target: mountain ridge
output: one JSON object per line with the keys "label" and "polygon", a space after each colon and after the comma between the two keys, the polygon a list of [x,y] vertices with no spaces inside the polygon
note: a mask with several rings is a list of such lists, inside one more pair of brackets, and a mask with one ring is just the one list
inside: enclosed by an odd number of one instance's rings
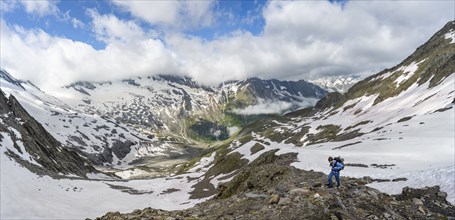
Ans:
{"label": "mountain ridge", "polygon": [[[0,105],[3,116],[0,117],[1,122],[0,131],[5,134],[7,134],[13,138],[15,150],[8,149],[9,156],[17,158],[26,166],[35,169],[53,172],[55,174],[59,173],[68,174],[74,174],[82,177],[86,177],[87,173],[97,173],[96,169],[90,165],[90,162],[82,157],[74,151],[69,150],[63,146],[36,121],[21,105],[12,94],[8,100],[0,88]],[[22,155],[29,155],[29,158],[20,156]],[[3,135],[0,135],[1,139],[3,139]]]}
{"label": "mountain ridge", "polygon": [[[198,143],[204,145],[208,142],[226,139],[238,130],[237,126],[241,127],[250,120],[266,116],[249,116],[241,117],[228,110],[225,103],[230,99],[234,99],[237,90],[233,84],[228,85],[224,88],[219,87],[209,88],[200,86],[188,77],[172,76],[161,76],[139,77],[125,80],[101,82],[77,82],[63,88],[64,92],[74,90],[71,94],[81,98],[73,103],[61,98],[56,98],[42,91],[30,83],[15,79],[6,72],[2,70],[6,79],[3,84],[9,93],[19,97],[20,102],[24,103],[28,111],[32,113],[58,140],[87,157],[93,164],[123,169],[130,167],[138,166],[137,161],[150,160],[154,158],[169,155],[187,158],[186,153],[195,154],[203,149],[185,147]],[[109,88],[115,89],[120,86],[121,91],[126,91],[118,97],[106,98],[105,94],[113,96]],[[250,82],[241,81],[244,88],[237,91],[248,91]],[[271,82],[263,83],[257,79],[258,88]],[[279,95],[275,94],[268,96],[280,99]]]}
{"label": "mountain ridge", "polygon": [[309,80],[309,82],[313,83],[330,92],[333,92],[344,93],[348,91],[350,87],[351,87],[355,84],[360,81],[362,77],[358,76],[329,76],[313,80]]}

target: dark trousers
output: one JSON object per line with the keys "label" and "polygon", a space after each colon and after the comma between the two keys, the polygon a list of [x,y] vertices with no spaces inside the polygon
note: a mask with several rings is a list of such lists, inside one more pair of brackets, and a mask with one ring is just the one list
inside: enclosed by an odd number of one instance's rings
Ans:
{"label": "dark trousers", "polygon": [[334,175],[336,180],[337,186],[337,187],[340,186],[340,173],[335,171],[331,171],[328,176],[328,185],[331,186],[332,186],[332,178]]}

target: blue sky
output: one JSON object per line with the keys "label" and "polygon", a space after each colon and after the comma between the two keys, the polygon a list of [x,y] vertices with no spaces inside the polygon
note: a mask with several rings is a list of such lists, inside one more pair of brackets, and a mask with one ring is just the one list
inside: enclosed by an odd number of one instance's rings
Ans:
{"label": "blue sky", "polygon": [[[4,4],[11,4],[15,7],[9,11],[3,13],[2,18],[9,23],[19,25],[31,29],[39,28],[50,34],[63,37],[77,41],[81,41],[90,44],[97,50],[105,48],[106,43],[97,39],[94,33],[91,32],[89,26],[92,21],[88,13],[89,8],[97,10],[99,14],[112,14],[116,16],[120,19],[129,20],[135,20],[143,29],[158,28],[152,23],[148,23],[136,18],[130,13],[120,7],[109,1],[96,1],[90,0],[68,1],[55,1],[53,2],[58,9],[57,11],[41,16],[33,13],[27,12],[25,7],[16,1],[2,0]],[[215,38],[223,36],[237,30],[246,30],[257,36],[262,32],[264,24],[264,19],[260,16],[261,10],[268,1],[262,0],[240,1],[230,0],[228,1],[219,1],[213,2],[211,6],[216,12],[216,20],[212,25],[197,27],[190,29],[184,29],[183,33],[200,37],[206,40],[211,40]],[[81,22],[79,26],[72,22]]]}
{"label": "blue sky", "polygon": [[238,80],[250,77],[271,78],[286,80],[313,79],[328,76],[353,75],[368,75],[397,64],[428,39],[447,22],[454,19],[454,1],[266,1],[262,0],[240,1],[221,1],[217,0],[191,1],[91,1],[1,0],[1,47],[0,66],[17,78],[31,81],[45,89],[65,85],[79,80],[102,81],[157,74],[174,74],[187,75],[204,84],[215,84],[225,80]]}

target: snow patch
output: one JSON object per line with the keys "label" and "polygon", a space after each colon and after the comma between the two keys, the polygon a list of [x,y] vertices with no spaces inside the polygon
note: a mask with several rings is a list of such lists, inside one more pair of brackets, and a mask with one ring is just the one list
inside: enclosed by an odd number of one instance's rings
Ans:
{"label": "snow patch", "polygon": [[140,177],[148,174],[149,172],[136,168],[132,169],[122,171],[116,172],[115,171],[115,175],[116,175],[123,179],[128,179]]}
{"label": "snow patch", "polygon": [[[1,179],[0,219],[76,219],[95,218],[113,210],[123,212],[131,212],[136,209],[142,209],[148,207],[169,210],[179,210],[189,208],[210,198],[196,200],[190,199],[191,186],[195,184],[201,173],[193,173],[173,177],[142,180],[119,181],[71,179],[53,179],[48,176],[39,176],[19,165],[15,161],[4,154],[6,150],[4,146],[10,147],[12,142],[7,134],[1,133],[5,138],[1,143],[0,152],[1,168],[9,172],[0,172]],[[176,189],[180,190],[170,193],[164,193],[170,189]],[[101,180],[107,176],[99,176]],[[197,179],[190,182],[189,179]]]}
{"label": "snow patch", "polygon": [[210,157],[205,157],[201,158],[201,160],[197,162],[193,168],[189,169],[189,172],[203,171],[207,171],[211,166],[210,166],[213,161],[214,161],[216,154],[216,152],[213,152]]}
{"label": "snow patch", "polygon": [[444,35],[445,39],[449,39],[452,41],[449,43],[453,44],[451,43],[455,43],[455,30],[451,29],[450,32],[449,32]]}
{"label": "snow patch", "polygon": [[[15,135],[17,139],[17,141],[13,141],[11,137],[8,133],[2,132],[0,132],[0,133],[4,138],[3,142],[0,145],[1,146],[5,148],[4,151],[8,150],[12,152],[21,158],[22,160],[30,162],[32,164],[42,167],[42,165],[36,162],[33,158],[26,150],[21,140],[21,136],[19,132],[15,129],[13,128],[9,128]],[[14,147],[14,143],[15,145],[16,143],[19,148],[19,150]]]}
{"label": "snow patch", "polygon": [[410,65],[401,67],[396,71],[402,71],[403,73],[394,81],[397,85],[398,86],[403,82],[404,82],[414,75],[415,72],[420,64],[425,61],[425,59],[417,63],[416,62],[412,62]]}
{"label": "snow patch", "polygon": [[437,185],[440,186],[440,190],[446,192],[448,196],[447,196],[446,200],[451,204],[455,204],[455,189],[454,185],[455,169],[455,165],[441,168],[429,169],[402,173],[396,176],[383,176],[386,178],[391,179],[401,177],[406,177],[408,180],[402,183],[398,182],[375,182],[367,185],[389,194],[400,194],[405,186],[416,188],[420,188],[423,186],[433,186]]}

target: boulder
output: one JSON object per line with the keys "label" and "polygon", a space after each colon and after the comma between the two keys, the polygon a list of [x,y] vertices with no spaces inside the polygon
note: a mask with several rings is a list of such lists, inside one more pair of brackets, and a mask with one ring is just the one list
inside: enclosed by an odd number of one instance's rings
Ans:
{"label": "boulder", "polygon": [[280,195],[278,194],[273,194],[270,198],[268,202],[268,204],[278,204],[280,200]]}

